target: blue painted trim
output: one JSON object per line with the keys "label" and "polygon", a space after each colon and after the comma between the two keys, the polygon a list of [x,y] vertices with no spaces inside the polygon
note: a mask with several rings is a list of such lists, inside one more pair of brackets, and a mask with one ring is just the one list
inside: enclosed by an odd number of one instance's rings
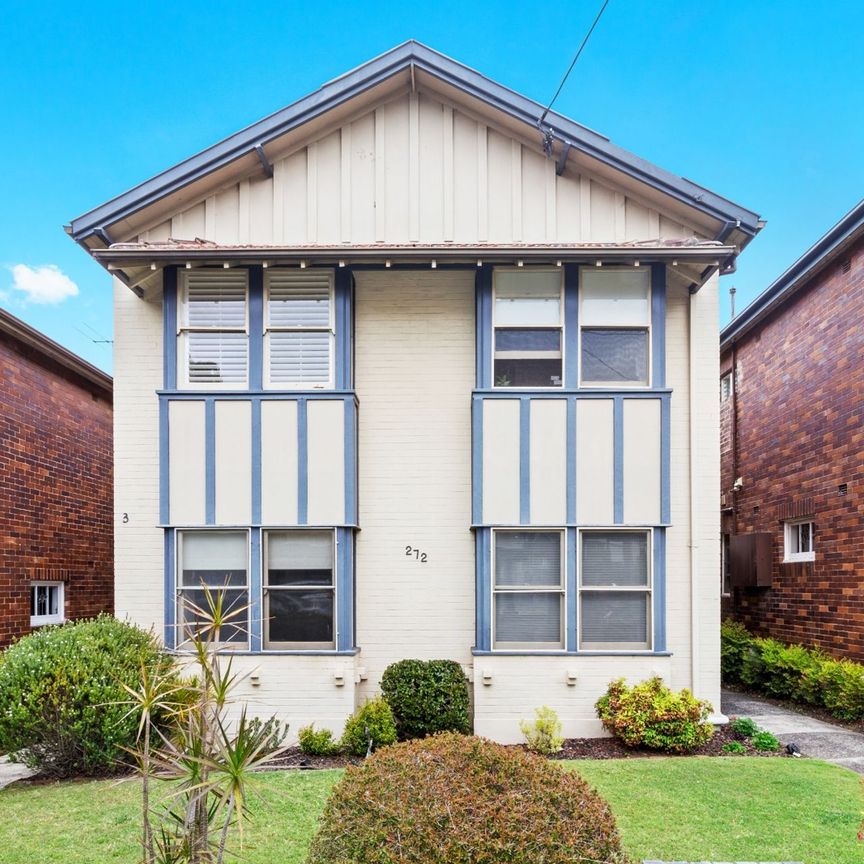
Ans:
{"label": "blue painted trim", "polygon": [[569,528],[566,532],[566,555],[565,586],[566,608],[565,612],[566,630],[566,637],[565,646],[568,651],[576,650],[578,644],[577,613],[578,605],[577,578],[577,531]]}
{"label": "blue painted trim", "polygon": [[613,402],[613,454],[614,470],[613,474],[614,504],[614,524],[619,525],[623,524],[624,518],[624,471],[623,466],[624,448],[623,397],[615,396]]}
{"label": "blue painted trim", "polygon": [[353,524],[358,521],[358,492],[357,427],[357,406],[355,400],[346,397],[344,401],[344,425],[345,499],[345,509],[344,518],[346,523]]}
{"label": "blue painted trim", "polygon": [[666,652],[666,533],[665,528],[655,528],[653,532],[653,624],[654,637],[653,646],[655,652]]}
{"label": "blue painted trim", "polygon": [[353,355],[352,351],[353,337],[353,318],[352,314],[353,296],[353,274],[350,268],[338,268],[335,272],[334,280],[335,328],[335,373],[334,380],[336,388],[350,389],[353,381]]}
{"label": "blue painted trim", "polygon": [[354,397],[356,393],[352,390],[342,390],[338,389],[309,391],[308,390],[238,390],[234,391],[194,390],[158,390],[154,392],[161,398],[168,398],[174,400],[198,401],[213,397],[217,391],[219,400],[247,400],[251,398],[270,400],[281,400],[297,398],[303,398],[309,400],[332,400],[336,398],[349,396]]}
{"label": "blue painted trim", "polygon": [[661,502],[660,519],[662,523],[667,524],[671,522],[671,399],[667,397],[661,400]]}
{"label": "blue painted trim", "polygon": [[472,522],[479,523],[483,520],[483,404],[481,399],[472,399]]}
{"label": "blue painted trim", "polygon": [[656,388],[665,387],[666,348],[665,343],[666,319],[666,264],[651,264],[651,327],[652,349],[652,385]]}
{"label": "blue painted trim", "polygon": [[493,338],[492,327],[492,288],[493,270],[490,265],[484,265],[477,269],[475,281],[476,313],[475,317],[476,335],[476,381],[477,387],[484,388],[491,387],[493,382],[492,357],[493,349],[492,342]]}
{"label": "blue painted trim", "polygon": [[492,580],[491,565],[491,529],[482,528],[475,531],[475,602],[476,606],[475,637],[475,650],[488,652],[491,648],[491,584]]}
{"label": "blue painted trim", "polygon": [[262,447],[261,440],[262,433],[261,400],[251,400],[251,498],[252,524],[260,524],[261,520]]}
{"label": "blue painted trim", "polygon": [[170,523],[170,438],[169,415],[169,402],[161,399],[159,403],[159,499],[160,523],[165,524]]}
{"label": "blue painted trim", "polygon": [[355,635],[354,616],[354,537],[351,529],[337,528],[335,532],[336,544],[336,648],[340,651],[346,651],[354,648]]}
{"label": "blue painted trim", "polygon": [[262,542],[262,532],[258,529],[251,529],[250,534],[250,563],[249,584],[250,626],[249,631],[251,651],[256,652],[262,649],[263,618],[263,591],[262,587],[263,573]]}
{"label": "blue painted trim", "polygon": [[564,385],[568,388],[575,388],[579,386],[578,375],[578,361],[579,329],[578,318],[579,306],[578,283],[579,265],[573,264],[564,264],[564,346],[565,358]]}
{"label": "blue painted trim", "polygon": [[164,531],[164,641],[167,648],[174,649],[176,642],[176,557],[175,553],[176,545],[176,533],[173,528]]}
{"label": "blue painted trim", "polygon": [[530,410],[530,397],[520,397],[520,451],[519,455],[520,463],[519,467],[520,475],[520,524],[525,525],[530,524]]}
{"label": "blue painted trim", "polygon": [[248,277],[249,293],[248,297],[249,323],[249,364],[248,387],[254,390],[263,388],[263,375],[264,291],[264,285],[263,268],[259,265],[248,267]]}
{"label": "blue painted trim", "polygon": [[577,488],[576,459],[577,437],[576,406],[576,399],[569,397],[567,401],[566,430],[566,519],[568,523],[575,523],[577,519]]}
{"label": "blue painted trim", "polygon": [[308,434],[307,403],[305,398],[297,399],[297,416],[298,428],[297,432],[298,448],[298,525],[306,525],[308,520]]}
{"label": "blue painted trim", "polygon": [[215,399],[210,398],[205,401],[205,525],[214,525],[216,521],[216,473],[215,436],[216,432],[215,409]]}
{"label": "blue painted trim", "polygon": [[163,273],[163,385],[166,390],[176,389],[177,385],[177,267],[166,267]]}

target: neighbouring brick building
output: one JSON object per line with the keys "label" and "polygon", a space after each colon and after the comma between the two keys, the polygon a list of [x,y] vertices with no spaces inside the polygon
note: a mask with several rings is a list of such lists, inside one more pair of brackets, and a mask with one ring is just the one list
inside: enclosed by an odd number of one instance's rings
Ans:
{"label": "neighbouring brick building", "polygon": [[91,616],[113,609],[112,378],[8,313],[0,309],[0,648],[38,625]]}
{"label": "neighbouring brick building", "polygon": [[721,332],[721,485],[724,612],[761,634],[820,647],[833,654],[864,660],[864,325],[864,200],[830,230]]}

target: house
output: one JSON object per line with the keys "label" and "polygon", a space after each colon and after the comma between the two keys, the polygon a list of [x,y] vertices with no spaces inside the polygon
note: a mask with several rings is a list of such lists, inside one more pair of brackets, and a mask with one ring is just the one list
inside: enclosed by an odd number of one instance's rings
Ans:
{"label": "house", "polygon": [[719,473],[716,334],[718,277],[762,226],[755,214],[631,155],[597,134],[553,112],[537,127],[543,107],[412,40],[71,222],[68,232],[115,277],[116,508],[129,516],[116,531],[117,614],[162,630],[170,647],[184,640],[184,598],[202,599],[202,582],[228,586],[232,602],[252,605],[247,625],[224,635],[241,668],[255,672],[242,693],[260,714],[278,713],[295,729],[311,720],[339,731],[346,716],[374,692],[386,665],[405,657],[457,659],[472,681],[475,730],[502,741],[519,740],[518,722],[544,703],[560,711],[568,735],[600,733],[593,703],[612,678],[653,675],[719,703]]}
{"label": "house", "polygon": [[0,648],[44,624],[92,616],[113,610],[112,427],[112,378],[4,310],[0,309]]}
{"label": "house", "polygon": [[722,433],[723,612],[758,632],[785,641],[817,646],[835,655],[864,660],[864,522],[864,469],[862,463],[864,404],[864,332],[860,324],[864,310],[864,204],[862,200],[720,332],[720,390]]}

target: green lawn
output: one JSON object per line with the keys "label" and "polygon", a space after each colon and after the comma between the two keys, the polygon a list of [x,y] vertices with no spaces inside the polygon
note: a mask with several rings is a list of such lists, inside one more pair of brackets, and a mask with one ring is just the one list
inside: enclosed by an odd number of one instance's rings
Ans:
{"label": "green lawn", "polygon": [[[806,864],[850,864],[864,861],[864,845],[855,840],[863,800],[856,774],[813,760],[726,758],[658,758],[566,763],[580,773],[609,800],[618,819],[626,848],[635,859],[695,860],[802,861]],[[0,792],[0,863],[5,864],[102,864],[107,861],[133,864],[137,860],[138,786],[134,781],[97,781],[35,786],[14,786]],[[255,818],[247,837],[242,861],[257,864],[301,864],[329,790],[341,774],[337,771],[262,774],[261,800],[254,802]]]}

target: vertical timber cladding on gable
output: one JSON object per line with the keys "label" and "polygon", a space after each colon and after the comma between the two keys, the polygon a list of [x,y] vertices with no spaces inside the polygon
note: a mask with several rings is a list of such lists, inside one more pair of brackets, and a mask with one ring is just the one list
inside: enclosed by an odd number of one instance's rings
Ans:
{"label": "vertical timber cladding on gable", "polygon": [[694,232],[676,221],[586,175],[555,174],[555,160],[544,158],[538,144],[513,140],[452,105],[422,92],[398,97],[292,153],[273,156],[274,177],[254,176],[234,183],[141,234],[139,239],[153,241],[200,238],[225,244],[254,243],[267,244],[409,242],[612,242],[693,236]]}

